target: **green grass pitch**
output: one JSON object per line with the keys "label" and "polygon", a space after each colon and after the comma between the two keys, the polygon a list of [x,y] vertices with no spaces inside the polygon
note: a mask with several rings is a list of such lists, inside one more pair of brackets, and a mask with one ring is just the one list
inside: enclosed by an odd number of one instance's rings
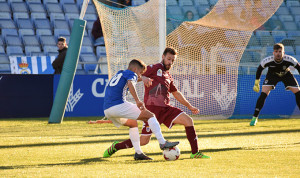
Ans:
{"label": "green grass pitch", "polygon": [[300,173],[300,119],[275,119],[259,120],[258,125],[254,127],[249,126],[249,120],[244,119],[238,120],[196,120],[195,125],[198,136],[199,147],[206,154],[212,157],[212,159],[189,159],[190,153],[190,147],[185,135],[184,126],[175,126],[170,130],[162,126],[163,133],[166,138],[173,141],[179,140],[181,153],[179,160],[175,161],[165,161],[157,141],[154,137],[147,146],[142,147],[143,151],[155,160],[151,161],[133,161],[134,149],[121,150],[110,158],[102,158],[103,151],[110,146],[115,139],[120,141],[129,138],[127,128],[123,127],[119,129],[110,124],[86,124],[89,119],[95,120],[98,118],[65,118],[63,124],[47,124],[48,117],[40,119],[0,119],[0,177],[299,177]]}

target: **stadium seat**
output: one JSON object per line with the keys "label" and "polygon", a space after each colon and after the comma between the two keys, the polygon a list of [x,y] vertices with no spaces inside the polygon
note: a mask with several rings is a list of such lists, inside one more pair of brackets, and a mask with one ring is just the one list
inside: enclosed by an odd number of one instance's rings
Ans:
{"label": "stadium seat", "polygon": [[293,1],[286,1],[286,6],[289,7],[295,7],[300,6],[300,5],[299,1],[295,1],[291,0]]}
{"label": "stadium seat", "polygon": [[13,36],[7,35],[5,38],[6,45],[11,46],[20,46],[21,48],[22,44],[22,43],[19,37],[17,36]]}
{"label": "stadium seat", "polygon": [[18,33],[16,29],[1,29],[2,32],[1,33],[2,36],[5,40],[5,37],[9,35],[12,36],[18,36]]}
{"label": "stadium seat", "polygon": [[38,38],[34,35],[24,35],[22,38],[22,39],[24,46],[40,46],[40,44]]}
{"label": "stadium seat", "polygon": [[281,22],[290,21],[294,21],[293,16],[291,15],[279,15],[279,20],[283,21]]}
{"label": "stadium seat", "polygon": [[34,22],[35,28],[38,29],[51,29],[51,27],[50,23],[48,19],[35,19]]}
{"label": "stadium seat", "polygon": [[26,56],[40,56],[44,54],[42,52],[40,46],[25,46],[25,52]]}
{"label": "stadium seat", "polygon": [[106,50],[105,46],[97,46],[96,51],[96,53],[98,58],[106,56]]}
{"label": "stadium seat", "polygon": [[5,44],[2,38],[2,36],[0,36],[0,46],[4,46]]}
{"label": "stadium seat", "polygon": [[274,44],[274,40],[272,36],[261,36],[260,39],[261,46],[273,46]]}
{"label": "stadium seat", "polygon": [[289,15],[289,9],[286,7],[280,6],[277,10],[275,14],[278,15]]}
{"label": "stadium seat", "polygon": [[9,29],[15,29],[16,27],[16,26],[13,20],[9,19],[0,19],[0,29],[6,28]]}
{"label": "stadium seat", "polygon": [[58,0],[43,0],[43,2],[45,5],[49,3],[58,4]]}
{"label": "stadium seat", "polygon": [[274,42],[277,43],[281,42],[281,41],[287,37],[285,32],[283,31],[272,31],[272,35],[274,39]]}
{"label": "stadium seat", "polygon": [[93,54],[81,54],[80,56],[80,60],[84,62],[97,62],[98,61],[95,55]]}
{"label": "stadium seat", "polygon": [[86,12],[86,14],[97,14],[96,8],[95,8],[94,4],[90,4],[92,5],[88,5]]}
{"label": "stadium seat", "polygon": [[[2,46],[0,46],[0,55],[6,54],[5,51],[4,47]],[[1,61],[0,60],[0,62],[1,62]]]}
{"label": "stadium seat", "polygon": [[25,2],[13,2],[12,4],[11,2],[11,7],[13,12],[24,12],[28,13],[28,10]]}
{"label": "stadium seat", "polygon": [[83,39],[82,44],[84,46],[93,46],[92,40],[91,40],[89,36],[85,36]]}
{"label": "stadium seat", "polygon": [[49,29],[37,29],[36,31],[36,35],[37,35],[39,39],[41,37],[39,36],[46,35],[53,35],[51,30]]}
{"label": "stadium seat", "polygon": [[48,20],[47,17],[46,13],[31,13],[31,19],[33,22],[33,24],[36,19],[41,19]]}
{"label": "stadium seat", "polygon": [[43,46],[55,46],[56,44],[56,40],[53,35],[41,35],[40,37],[40,41]]}
{"label": "stadium seat", "polygon": [[41,0],[26,0],[26,3],[29,4],[41,4]]}
{"label": "stadium seat", "polygon": [[3,73],[8,73],[9,75],[10,71],[10,64],[0,64],[0,72]]}
{"label": "stadium seat", "polygon": [[[81,7],[82,3],[83,5],[83,0],[76,0],[76,3],[78,7]],[[89,1],[89,5],[88,6],[93,4],[93,1]]]}
{"label": "stadium seat", "polygon": [[177,6],[178,5],[177,0],[167,0],[166,2],[166,6]]}
{"label": "stadium seat", "polygon": [[55,13],[63,13],[63,11],[60,5],[61,4],[55,3],[46,3],[45,6],[48,13],[48,14]]}
{"label": "stadium seat", "polygon": [[285,29],[285,30],[290,31],[296,31],[298,29],[296,23],[294,22],[283,22]]}
{"label": "stadium seat", "polygon": [[11,13],[11,10],[9,6],[6,2],[0,2],[0,12],[6,12]]}
{"label": "stadium seat", "polygon": [[252,57],[249,51],[244,51],[244,53],[243,54],[240,62],[243,63],[252,62]]}
{"label": "stadium seat", "polygon": [[84,20],[91,21],[96,21],[97,19],[97,15],[95,14],[87,14],[84,16]]}
{"label": "stadium seat", "polygon": [[79,19],[79,14],[74,13],[76,14],[72,13],[69,13],[65,14],[65,17],[67,21],[68,22],[70,27],[74,24],[70,24],[70,21],[75,19]]}
{"label": "stadium seat", "polygon": [[209,5],[209,4],[208,0],[194,0],[194,5],[196,6]]}
{"label": "stadium seat", "polygon": [[19,35],[21,38],[25,35],[35,35],[35,33],[33,29],[19,29]]}
{"label": "stadium seat", "polygon": [[50,21],[53,25],[54,23],[54,21],[57,20],[65,20],[66,19],[64,14],[62,13],[51,13],[50,16]]}
{"label": "stadium seat", "polygon": [[[69,30],[69,25],[66,20],[63,20],[57,19],[53,21],[53,27],[56,31],[56,29],[62,29],[70,31]],[[70,35],[70,32],[69,33]]]}
{"label": "stadium seat", "polygon": [[73,4],[63,4],[63,7],[64,13],[74,13],[79,14],[79,10],[75,3]]}
{"label": "stadium seat", "polygon": [[300,36],[300,31],[287,31],[287,36],[290,38],[296,36]]}
{"label": "stadium seat", "polygon": [[[86,29],[91,30],[92,30],[94,22],[95,21],[87,21],[86,25]],[[73,24],[73,23],[72,22],[72,24]]]}
{"label": "stadium seat", "polygon": [[19,46],[7,46],[6,49],[7,55],[10,56],[24,56],[23,49]]}
{"label": "stadium seat", "polygon": [[0,12],[0,19],[11,19],[11,14],[8,12]]}
{"label": "stadium seat", "polygon": [[17,23],[17,20],[20,19],[29,19],[29,17],[28,13],[22,12],[15,12],[17,13],[13,13],[13,18],[15,23]]}
{"label": "stadium seat", "polygon": [[9,59],[7,55],[5,54],[0,54],[0,63],[5,63],[9,62]]}
{"label": "stadium seat", "polygon": [[210,0],[210,5],[215,5],[218,1],[219,0]]}
{"label": "stadium seat", "polygon": [[147,1],[143,0],[132,0],[132,6],[138,6],[143,4]]}
{"label": "stadium seat", "polygon": [[23,29],[34,29],[34,27],[31,20],[29,19],[18,19],[17,22],[18,28]]}
{"label": "stadium seat", "polygon": [[178,0],[179,7],[180,6],[193,6],[193,1],[191,0]]}
{"label": "stadium seat", "polygon": [[201,17],[207,14],[210,10],[210,6],[208,5],[202,5],[197,7],[199,16]]}
{"label": "stadium seat", "polygon": [[255,32],[255,33],[257,37],[266,36],[271,36],[270,32],[268,31],[262,31],[258,30],[256,31]]}
{"label": "stadium seat", "polygon": [[7,0],[7,1],[11,6],[12,3],[19,2],[23,2],[23,0]]}
{"label": "stadium seat", "polygon": [[167,13],[170,14],[170,15],[172,18],[181,19],[183,18],[183,13],[180,7],[178,6],[167,6]]}
{"label": "stadium seat", "polygon": [[81,47],[81,51],[80,55],[89,54],[94,54],[93,49],[91,46],[83,46]]}
{"label": "stadium seat", "polygon": [[291,14],[296,15],[300,15],[300,7],[290,7]]}
{"label": "stadium seat", "polygon": [[29,10],[32,14],[33,12],[40,13],[46,13],[46,11],[43,5],[42,4],[30,3],[28,4],[29,8]]}
{"label": "stadium seat", "polygon": [[295,55],[295,52],[293,47],[291,46],[285,46],[285,54],[290,55]]}
{"label": "stadium seat", "polygon": [[74,4],[76,2],[73,0],[60,0],[59,4],[60,3],[62,5],[67,3],[68,4]]}
{"label": "stadium seat", "polygon": [[[296,50],[295,50],[297,55],[300,55],[300,46],[296,46]],[[300,58],[299,59],[300,61]]]}
{"label": "stadium seat", "polygon": [[54,36],[57,38],[61,36],[70,36],[70,31],[67,29],[54,29]]}
{"label": "stadium seat", "polygon": [[257,39],[255,35],[252,35],[248,43],[248,46],[259,46],[260,45],[258,40]]}
{"label": "stadium seat", "polygon": [[52,54],[58,53],[58,48],[55,46],[43,46],[44,55],[45,54],[50,56],[49,53]]}

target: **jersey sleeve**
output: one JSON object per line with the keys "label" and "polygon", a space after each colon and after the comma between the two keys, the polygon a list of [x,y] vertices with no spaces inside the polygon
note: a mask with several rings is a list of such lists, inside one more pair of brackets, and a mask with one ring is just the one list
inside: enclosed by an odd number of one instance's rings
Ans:
{"label": "jersey sleeve", "polygon": [[153,65],[148,65],[147,68],[146,72],[143,74],[143,76],[151,78],[150,77],[152,74],[154,70],[155,72],[155,66]]}
{"label": "jersey sleeve", "polygon": [[130,80],[135,83],[137,83],[137,75],[133,72],[127,72],[123,75],[124,77],[127,81]]}
{"label": "jersey sleeve", "polygon": [[293,67],[297,67],[295,66],[299,63],[298,62],[294,57],[290,56],[286,56],[286,60],[290,62],[291,62]]}
{"label": "jersey sleeve", "polygon": [[176,92],[177,90],[176,86],[174,85],[174,81],[172,80],[170,84],[170,90],[169,88],[170,91],[169,92],[173,93],[171,92]]}
{"label": "jersey sleeve", "polygon": [[268,65],[266,65],[272,61],[272,57],[270,56],[265,58],[261,61],[261,63],[260,64],[262,68],[268,67]]}

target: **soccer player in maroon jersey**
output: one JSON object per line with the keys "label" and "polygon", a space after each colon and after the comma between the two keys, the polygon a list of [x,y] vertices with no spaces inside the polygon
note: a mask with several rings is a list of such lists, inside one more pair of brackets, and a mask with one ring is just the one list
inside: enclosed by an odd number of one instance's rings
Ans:
{"label": "soccer player in maroon jersey", "polygon": [[[193,119],[188,115],[180,109],[170,105],[170,98],[169,94],[171,93],[180,103],[184,105],[195,114],[199,114],[199,109],[191,105],[177,88],[174,84],[173,79],[169,72],[176,59],[177,53],[175,49],[168,47],[164,51],[161,62],[156,64],[147,66],[147,71],[144,73],[142,78],[145,85],[145,89],[144,102],[147,109],[155,114],[157,119],[160,124],[163,124],[170,128],[175,124],[179,124],[184,126],[186,131],[187,138],[190,144],[191,148],[191,153],[190,158],[211,158],[198,151],[198,138],[194,126]],[[149,143],[152,133],[147,122],[144,122],[142,133],[140,139],[140,144],[145,145]],[[111,147],[115,150],[110,156],[114,153],[119,150],[133,147],[133,146],[129,138],[128,140],[121,142],[114,142]]]}

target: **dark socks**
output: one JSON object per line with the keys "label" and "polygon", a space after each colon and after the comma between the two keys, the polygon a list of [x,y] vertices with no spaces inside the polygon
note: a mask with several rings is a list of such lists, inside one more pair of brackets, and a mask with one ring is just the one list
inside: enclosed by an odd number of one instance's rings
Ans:
{"label": "dark socks", "polygon": [[198,152],[198,138],[195,131],[194,126],[187,126],[189,127],[185,127],[187,138],[190,144],[192,152],[192,154],[194,154]]}
{"label": "dark socks", "polygon": [[256,104],[255,111],[253,116],[255,117],[259,117],[258,116],[263,106],[268,95],[266,93],[262,92],[261,93],[261,94],[258,99]]}

